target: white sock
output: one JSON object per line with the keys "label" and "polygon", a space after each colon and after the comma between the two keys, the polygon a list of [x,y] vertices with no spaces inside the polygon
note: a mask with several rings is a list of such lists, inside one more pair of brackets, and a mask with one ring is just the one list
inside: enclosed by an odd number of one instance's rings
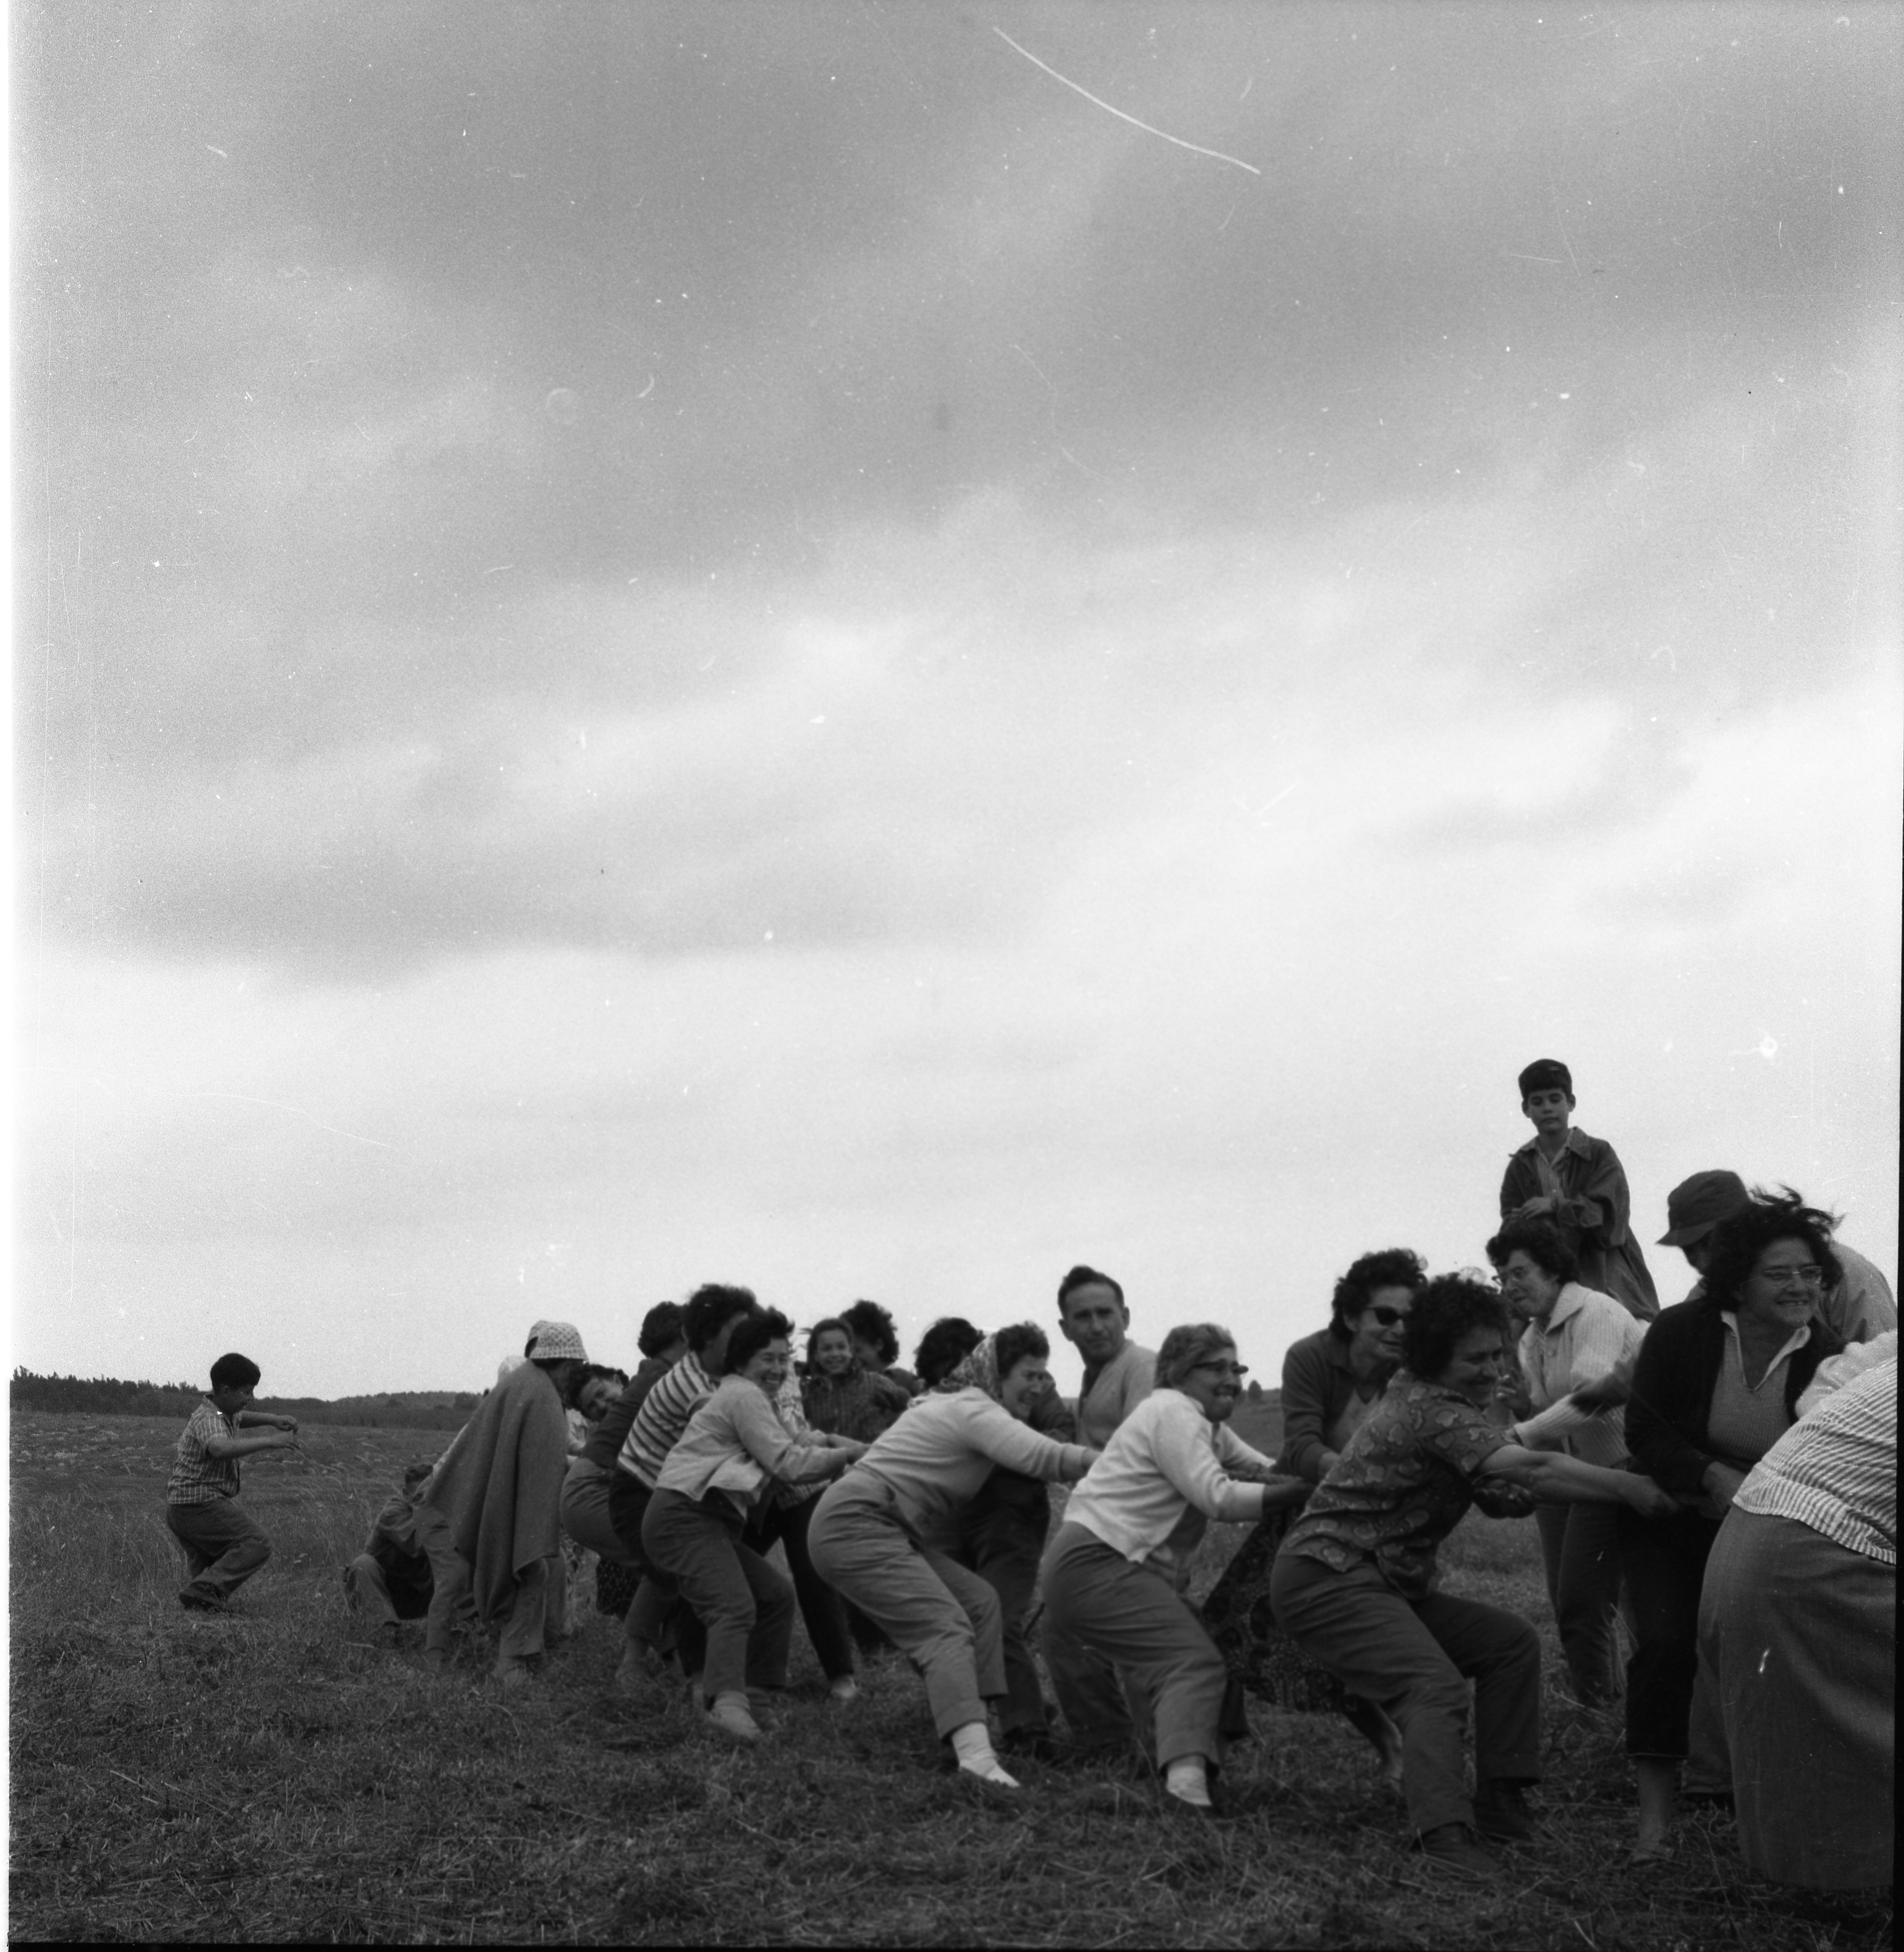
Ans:
{"label": "white sock", "polygon": [[965,1724],[952,1731],[951,1738],[959,1767],[984,1779],[1015,1788],[1020,1785],[1000,1765],[992,1747],[987,1725],[980,1721]]}
{"label": "white sock", "polygon": [[1166,1767],[1165,1785],[1167,1792],[1182,1800],[1200,1807],[1211,1807],[1205,1758],[1199,1755],[1192,1755],[1174,1760]]}

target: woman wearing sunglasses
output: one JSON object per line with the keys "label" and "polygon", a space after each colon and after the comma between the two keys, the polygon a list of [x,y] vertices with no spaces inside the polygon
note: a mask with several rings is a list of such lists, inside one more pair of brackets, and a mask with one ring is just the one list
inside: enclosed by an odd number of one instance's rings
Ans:
{"label": "woman wearing sunglasses", "polygon": [[1120,1425],[1091,1470],[1073,1491],[1042,1568],[1047,1641],[1069,1641],[1101,1657],[1130,1694],[1147,1703],[1168,1807],[1208,1814],[1209,1772],[1224,1753],[1219,1725],[1227,1679],[1224,1661],[1183,1596],[1188,1570],[1208,1520],[1248,1521],[1308,1494],[1300,1479],[1274,1480],[1273,1463],[1224,1428],[1234,1409],[1245,1372],[1229,1331],[1212,1324],[1173,1328],[1156,1356],[1156,1388]]}
{"label": "woman wearing sunglasses", "polygon": [[[1393,1248],[1361,1256],[1335,1284],[1328,1325],[1296,1342],[1286,1351],[1282,1370],[1283,1436],[1276,1469],[1312,1484],[1321,1481],[1377,1403],[1400,1362],[1404,1324],[1425,1275],[1424,1261],[1411,1250]],[[1202,1619],[1226,1660],[1234,1686],[1285,1712],[1344,1715],[1375,1750],[1383,1784],[1399,1795],[1402,1778],[1401,1738],[1393,1723],[1375,1703],[1352,1695],[1276,1627],[1268,1591],[1274,1563],[1297,1508],[1288,1505],[1270,1511],[1242,1544],[1202,1606]],[[1226,1728],[1239,1737],[1245,1725],[1240,1700],[1226,1712]]]}

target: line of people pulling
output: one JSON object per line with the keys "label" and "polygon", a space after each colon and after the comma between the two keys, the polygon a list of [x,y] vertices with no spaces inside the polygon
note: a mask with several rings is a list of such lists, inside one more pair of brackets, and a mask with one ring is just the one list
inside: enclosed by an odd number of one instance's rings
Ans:
{"label": "line of people pulling", "polygon": [[[1786,1446],[1807,1390],[1856,1381],[1832,1413],[1869,1440],[1894,1402],[1895,1335],[1844,1358],[1810,1308],[1837,1272],[1825,1218],[1784,1195],[1757,1198],[1715,1228],[1702,1293],[1643,1331],[1621,1305],[1577,1284],[1559,1231],[1541,1218],[1511,1222],[1490,1243],[1502,1288],[1464,1273],[1433,1278],[1405,1250],[1364,1256],[1338,1284],[1330,1326],[1291,1348],[1283,1368],[1285,1443],[1272,1460],[1227,1428],[1243,1385],[1233,1337],[1214,1323],[1174,1328],[1154,1353],[1133,1342],[1121,1288],[1096,1269],[1074,1268],[1060,1289],[1060,1321],[1087,1365],[1077,1404],[1056,1397],[1040,1328],[935,1323],[916,1357],[924,1394],[889,1387],[830,1322],[808,1335],[808,1375],[792,1373],[792,1325],[741,1289],[713,1285],[652,1313],[643,1339],[660,1344],[595,1435],[622,1434],[611,1465],[578,1458],[556,1495],[567,1528],[612,1563],[639,1569],[617,1681],[641,1688],[679,1665],[713,1730],[743,1743],[762,1739],[761,1705],[785,1685],[796,1609],[838,1700],[855,1692],[849,1606],[889,1638],[923,1675],[932,1720],[957,1767],[995,1794],[1015,1794],[1015,1756],[1083,1760],[1143,1751],[1161,1775],[1166,1808],[1205,1812],[1237,1722],[1240,1686],[1283,1704],[1338,1709],[1370,1740],[1430,1861],[1477,1878],[1499,1875],[1492,1846],[1534,1835],[1526,1791],[1540,1776],[1540,1641],[1522,1616],[1439,1588],[1435,1550],[1471,1506],[1493,1517],[1537,1514],[1573,1689],[1590,1706],[1615,1700],[1612,1615],[1623,1582],[1638,1641],[1627,1671],[1628,1745],[1641,1773],[1640,1862],[1666,1841],[1656,1778],[1684,1756],[1704,1631],[1718,1741],[1731,1740],[1748,1856],[1799,1882],[1880,1882],[1888,1875],[1890,1699],[1868,1660],[1849,1699],[1838,1656],[1812,1665],[1844,1698],[1831,1717],[1784,1672],[1768,1688],[1724,1648],[1743,1606],[1784,1607],[1794,1651],[1862,1617],[1862,1646],[1888,1647],[1871,1599],[1894,1581],[1894,1563],[1826,1538],[1822,1550],[1844,1590],[1835,1616],[1763,1579],[1701,1606],[1699,1572],[1719,1532],[1720,1499],[1820,1538],[1784,1510],[1800,1483],[1813,1516],[1834,1498],[1823,1412]],[[511,1394],[557,1407],[573,1331],[546,1323],[523,1381],[506,1378],[470,1428],[478,1456]],[[1255,1525],[1200,1610],[1187,1602],[1189,1566],[1211,1519]],[[534,1574],[478,1609],[502,1625],[505,1685],[527,1672],[513,1622],[546,1617]],[[1684,1428],[1713,1322],[1737,1373],[1715,1362],[1702,1428]],[[1040,1586],[1043,1651],[1065,1735],[1055,1739],[1025,1635]],[[1504,1425],[1511,1306],[1521,1316],[1519,1414]],[[408,1509],[458,1503],[448,1472]],[[1043,1486],[1074,1487],[1052,1538]],[[1731,1397],[1755,1397],[1758,1434],[1738,1429]],[[1887,1481],[1867,1470],[1852,1502],[1881,1500]],[[764,1556],[776,1539],[786,1546],[790,1583]],[[855,1423],[855,1434],[814,1426],[808,1409]],[[443,1645],[465,1589],[450,1586]],[[1474,1790],[1468,1788],[1471,1686]]]}
{"label": "line of people pulling", "polygon": [[[762,1708],[786,1683],[796,1610],[837,1700],[852,1698],[855,1639],[883,1633],[917,1668],[953,1766],[987,1795],[1017,1796],[1016,1763],[1143,1753],[1160,1775],[1165,1809],[1201,1816],[1241,1719],[1241,1694],[1343,1713],[1370,1742],[1429,1862],[1475,1878],[1502,1874],[1491,1846],[1530,1840],[1540,1752],[1540,1646],[1525,1618],[1440,1588],[1437,1549],[1467,1512],[1536,1517],[1571,1688],[1590,1710],[1617,1700],[1615,1606],[1634,1638],[1625,1674],[1627,1745],[1640,1782],[1637,1862],[1668,1855],[1680,1767],[1691,1750],[1737,1799],[1742,1851],[1763,1875],[1836,1888],[1890,1878],[1896,1451],[1894,1307],[1865,1283],[1853,1346],[1834,1331],[1854,1281],[1830,1218],[1790,1192],[1749,1193],[1730,1174],[1699,1174],[1673,1193],[1668,1234],[1701,1275],[1687,1300],[1643,1322],[1644,1296],[1612,1296],[1580,1280],[1584,1214],[1561,1192],[1516,1197],[1512,1168],[1490,1253],[1500,1286],[1466,1272],[1433,1277],[1404,1249],[1364,1256],[1336,1285],[1331,1322],[1285,1358],[1283,1449],[1272,1460],[1229,1430],[1246,1374],[1228,1330],[1205,1322],[1172,1328],[1154,1353],[1133,1342],[1121,1286],[1085,1265],[1059,1284],[1058,1324],[1085,1365],[1077,1400],[1056,1395],[1041,1328],[934,1322],[906,1375],[889,1316],[869,1302],[809,1331],[805,1375],[793,1372],[793,1325],[743,1288],[712,1284],[649,1313],[633,1381],[591,1365],[572,1326],[544,1322],[446,1453],[387,1506],[349,1582],[386,1619],[423,1606],[427,1656],[442,1661],[472,1622],[496,1634],[502,1685],[521,1688],[560,1607],[563,1532],[632,1578],[617,1685],[639,1690],[679,1668],[711,1731],[744,1744],[763,1739]],[[1190,1566],[1211,1519],[1253,1525],[1200,1609],[1188,1599]],[[1041,1647],[1064,1731],[1055,1735],[1028,1638],[1042,1590]],[[596,1420],[576,1453],[564,1408],[585,1402]],[[208,1534],[195,1550],[195,1586],[222,1576]],[[1053,1537],[1047,1486],[1072,1487]],[[765,1556],[780,1543],[791,1581]]]}

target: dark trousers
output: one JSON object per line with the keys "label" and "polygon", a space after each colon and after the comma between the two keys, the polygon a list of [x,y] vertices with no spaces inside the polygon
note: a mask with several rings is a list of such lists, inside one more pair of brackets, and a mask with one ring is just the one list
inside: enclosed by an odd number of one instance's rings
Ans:
{"label": "dark trousers", "polygon": [[1538,1635],[1527,1620],[1502,1609],[1436,1592],[1411,1600],[1391,1588],[1370,1563],[1346,1572],[1284,1550],[1274,1565],[1271,1590],[1276,1624],[1354,1694],[1383,1706],[1402,1735],[1403,1786],[1412,1823],[1422,1833],[1452,1822],[1472,1822],[1462,1750],[1473,1680],[1477,1782],[1527,1782],[1539,1780],[1540,1655]]}
{"label": "dark trousers", "polygon": [[1627,1670],[1626,1745],[1629,1755],[1659,1760],[1681,1760],[1687,1755],[1689,1724],[1698,1667],[1698,1617],[1705,1569],[1719,1528],[1714,1522],[1684,1509],[1666,1518],[1647,1519],[1622,1507],[1619,1515],[1620,1542],[1636,1642]]}
{"label": "dark trousers", "polygon": [[645,1552],[651,1571],[671,1577],[706,1632],[702,1692],[709,1700],[745,1692],[749,1685],[767,1688],[784,1687],[795,1606],[793,1589],[744,1539],[741,1516],[724,1495],[711,1491],[702,1500],[662,1488],[650,1500],[642,1529]]}
{"label": "dark trousers", "polygon": [[267,1563],[272,1553],[271,1542],[236,1497],[220,1497],[204,1503],[167,1505],[167,1524],[186,1552],[189,1577],[185,1591],[195,1597],[223,1601]]}
{"label": "dark trousers", "polygon": [[1612,1505],[1541,1503],[1534,1511],[1543,1555],[1548,1593],[1574,1694],[1583,1704],[1597,1706],[1611,1701],[1615,1696],[1615,1622],[1621,1578],[1619,1519],[1621,1507]]}
{"label": "dark trousers", "polygon": [[1049,1716],[1025,1628],[1036,1592],[1050,1522],[1050,1501],[1043,1482],[996,1470],[961,1517],[957,1557],[990,1585],[999,1597],[1003,1631],[1003,1653],[1008,1691],[999,1717],[1002,1733],[1046,1732]]}
{"label": "dark trousers", "polygon": [[706,1657],[705,1636],[701,1624],[682,1601],[677,1587],[667,1575],[657,1573],[649,1565],[642,1541],[642,1526],[653,1491],[636,1476],[618,1468],[613,1473],[608,1503],[609,1523],[632,1564],[642,1574],[624,1619],[624,1634],[631,1652],[636,1644],[645,1644],[661,1652],[678,1653],[684,1672],[691,1675],[702,1672]]}
{"label": "dark trousers", "polygon": [[783,1546],[802,1620],[816,1657],[829,1681],[853,1675],[855,1670],[853,1648],[843,1604],[839,1595],[814,1567],[807,1538],[818,1499],[809,1498],[795,1504],[771,1504],[758,1515],[749,1528],[749,1542],[764,1556],[777,1541]]}

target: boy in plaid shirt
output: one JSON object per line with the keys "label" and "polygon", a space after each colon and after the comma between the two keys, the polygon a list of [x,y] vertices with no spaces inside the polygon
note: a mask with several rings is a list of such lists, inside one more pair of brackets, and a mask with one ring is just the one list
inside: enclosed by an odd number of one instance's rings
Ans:
{"label": "boy in plaid shirt", "polygon": [[[261,1373],[257,1365],[241,1354],[227,1353],[211,1365],[210,1394],[195,1410],[180,1437],[167,1489],[167,1524],[186,1551],[190,1577],[179,1599],[187,1609],[224,1612],[230,1594],[267,1561],[272,1550],[269,1539],[239,1501],[240,1457],[258,1451],[296,1447],[295,1418],[253,1411],[250,1407]],[[240,1436],[239,1427],[269,1426],[263,1434]]]}

